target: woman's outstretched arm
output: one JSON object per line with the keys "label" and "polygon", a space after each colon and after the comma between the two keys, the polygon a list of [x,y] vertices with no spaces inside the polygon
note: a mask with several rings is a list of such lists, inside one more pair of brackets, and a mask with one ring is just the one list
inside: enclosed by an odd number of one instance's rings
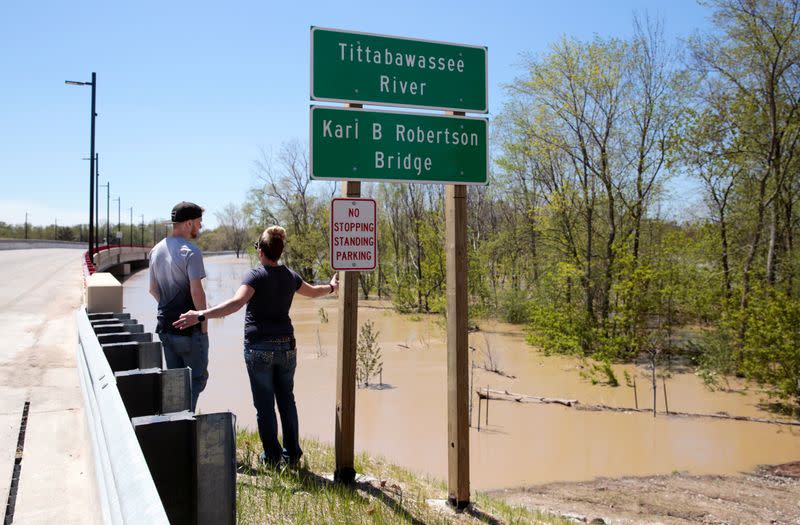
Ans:
{"label": "woman's outstretched arm", "polygon": [[178,320],[173,323],[173,326],[182,330],[193,326],[198,323],[198,316],[203,315],[207,318],[217,318],[226,316],[235,312],[242,308],[252,297],[255,291],[251,286],[242,284],[234,295],[234,296],[218,305],[208,309],[199,311],[191,310],[182,314]]}
{"label": "woman's outstretched arm", "polygon": [[311,285],[304,281],[302,283],[300,287],[297,291],[299,294],[307,297],[314,298],[330,294],[339,290],[338,276],[338,272],[335,272],[328,284],[316,285]]}

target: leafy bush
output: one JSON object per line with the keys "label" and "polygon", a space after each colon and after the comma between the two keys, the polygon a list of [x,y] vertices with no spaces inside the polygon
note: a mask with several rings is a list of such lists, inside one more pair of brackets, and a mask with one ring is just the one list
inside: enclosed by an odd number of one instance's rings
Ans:
{"label": "leafy bush", "polygon": [[529,321],[529,307],[527,294],[521,290],[513,290],[502,294],[500,304],[500,316],[505,321],[514,324],[523,324]]}
{"label": "leafy bush", "polygon": [[741,361],[741,370],[746,377],[768,387],[767,391],[770,396],[785,400],[793,398],[800,405],[800,301],[779,292],[774,292],[753,300],[750,305],[746,319],[746,333]]}
{"label": "leafy bush", "polygon": [[530,344],[541,347],[545,353],[556,353],[561,354],[584,355],[584,350],[588,344],[588,336],[590,331],[584,317],[572,310],[555,308],[531,302],[529,306],[530,319],[529,326],[529,333],[527,339]]}

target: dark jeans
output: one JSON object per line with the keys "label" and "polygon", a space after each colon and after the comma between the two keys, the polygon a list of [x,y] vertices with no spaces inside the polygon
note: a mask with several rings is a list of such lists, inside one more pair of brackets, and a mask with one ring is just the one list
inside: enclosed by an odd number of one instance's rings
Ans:
{"label": "dark jeans", "polygon": [[[277,463],[283,457],[291,462],[298,461],[303,454],[299,444],[299,426],[297,410],[293,393],[294,375],[296,367],[296,346],[293,338],[280,338],[282,339],[252,342],[245,342],[244,355],[250,382],[254,405],[257,411],[257,424],[265,455],[266,462]],[[276,402],[280,414],[284,448],[281,447],[277,437],[277,421],[275,411]]]}
{"label": "dark jeans", "polygon": [[208,357],[209,343],[208,334],[203,334],[199,331],[195,331],[188,335],[182,335],[171,333],[158,333],[162,345],[166,364],[168,369],[190,367],[192,379],[192,411],[195,411],[196,406],[199,395],[205,388],[209,375],[207,370],[208,366]]}

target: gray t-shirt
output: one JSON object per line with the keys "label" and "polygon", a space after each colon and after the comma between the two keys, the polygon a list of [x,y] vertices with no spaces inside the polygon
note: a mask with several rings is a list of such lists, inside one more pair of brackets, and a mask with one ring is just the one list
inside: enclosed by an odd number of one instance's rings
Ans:
{"label": "gray t-shirt", "polygon": [[186,334],[190,331],[181,331],[172,327],[172,323],[184,312],[195,309],[190,290],[190,280],[201,279],[206,276],[203,263],[201,250],[193,243],[181,237],[170,235],[154,246],[149,255],[150,267],[150,280],[156,282],[160,299],[158,305],[158,321],[156,332],[168,332]]}

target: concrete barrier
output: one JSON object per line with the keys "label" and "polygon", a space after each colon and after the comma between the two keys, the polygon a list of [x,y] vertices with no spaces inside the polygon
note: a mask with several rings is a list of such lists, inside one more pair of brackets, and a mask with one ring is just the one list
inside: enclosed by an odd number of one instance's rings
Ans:
{"label": "concrete barrier", "polygon": [[169,521],[133,428],[115,383],[115,378],[84,310],[79,308],[75,315],[79,338],[77,353],[78,365],[95,463],[102,514],[105,523],[118,525],[141,523],[168,525]]}
{"label": "concrete barrier", "polygon": [[86,295],[87,313],[109,312],[121,313],[123,308],[123,288],[120,282],[109,273],[101,272],[96,272],[88,277],[87,282]]}

